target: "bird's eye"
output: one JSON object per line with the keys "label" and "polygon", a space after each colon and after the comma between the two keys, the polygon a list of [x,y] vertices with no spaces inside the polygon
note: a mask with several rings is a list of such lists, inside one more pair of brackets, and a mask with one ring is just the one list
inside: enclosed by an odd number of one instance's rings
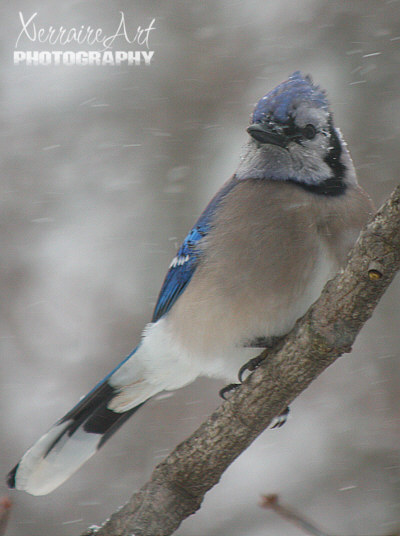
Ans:
{"label": "bird's eye", "polygon": [[303,129],[303,133],[304,137],[310,140],[314,138],[315,137],[317,132],[315,127],[311,124],[307,124]]}

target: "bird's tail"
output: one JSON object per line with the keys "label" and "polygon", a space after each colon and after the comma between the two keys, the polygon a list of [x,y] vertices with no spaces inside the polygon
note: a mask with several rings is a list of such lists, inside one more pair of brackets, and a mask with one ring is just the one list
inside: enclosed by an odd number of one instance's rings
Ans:
{"label": "bird's tail", "polygon": [[125,411],[114,411],[109,408],[110,403],[118,397],[119,390],[109,385],[108,378],[132,356],[134,352],[115,369],[62,418],[26,452],[20,461],[9,474],[7,480],[9,487],[24,490],[34,495],[44,495],[51,492],[66,480],[84,463],[119,429],[121,425],[143,405],[148,398],[155,394],[154,389],[149,386],[149,393],[143,392],[143,386],[136,405],[131,404],[130,408]]}

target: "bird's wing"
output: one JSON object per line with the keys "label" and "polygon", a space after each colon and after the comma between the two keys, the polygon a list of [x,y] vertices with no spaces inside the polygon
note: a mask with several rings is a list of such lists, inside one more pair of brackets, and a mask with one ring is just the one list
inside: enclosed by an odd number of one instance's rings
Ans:
{"label": "bird's wing", "polygon": [[224,185],[211,201],[184,240],[176,255],[171,263],[160,292],[158,298],[153,315],[152,322],[155,322],[167,313],[182,293],[190,281],[199,263],[200,258],[203,254],[203,249],[201,245],[202,240],[206,237],[212,225],[214,214],[219,204],[239,181],[234,177]]}

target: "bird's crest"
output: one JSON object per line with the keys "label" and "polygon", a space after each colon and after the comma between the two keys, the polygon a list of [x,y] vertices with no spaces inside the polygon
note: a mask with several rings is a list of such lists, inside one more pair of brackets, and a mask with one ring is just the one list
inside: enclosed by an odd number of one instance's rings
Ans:
{"label": "bird's crest", "polygon": [[259,100],[254,110],[252,117],[252,123],[259,123],[269,119],[281,123],[285,123],[295,112],[300,103],[306,101],[319,108],[328,109],[328,103],[325,91],[318,86],[314,85],[309,75],[303,76],[300,71],[295,71],[289,78]]}

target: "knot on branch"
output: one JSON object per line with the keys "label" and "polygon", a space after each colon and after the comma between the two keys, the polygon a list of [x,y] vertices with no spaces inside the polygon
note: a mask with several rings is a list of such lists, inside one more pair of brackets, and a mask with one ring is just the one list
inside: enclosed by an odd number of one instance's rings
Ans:
{"label": "knot on branch", "polygon": [[374,281],[379,281],[383,276],[384,272],[384,268],[382,264],[376,261],[373,261],[369,264],[368,269],[368,276],[370,280],[371,281],[376,282]]}

